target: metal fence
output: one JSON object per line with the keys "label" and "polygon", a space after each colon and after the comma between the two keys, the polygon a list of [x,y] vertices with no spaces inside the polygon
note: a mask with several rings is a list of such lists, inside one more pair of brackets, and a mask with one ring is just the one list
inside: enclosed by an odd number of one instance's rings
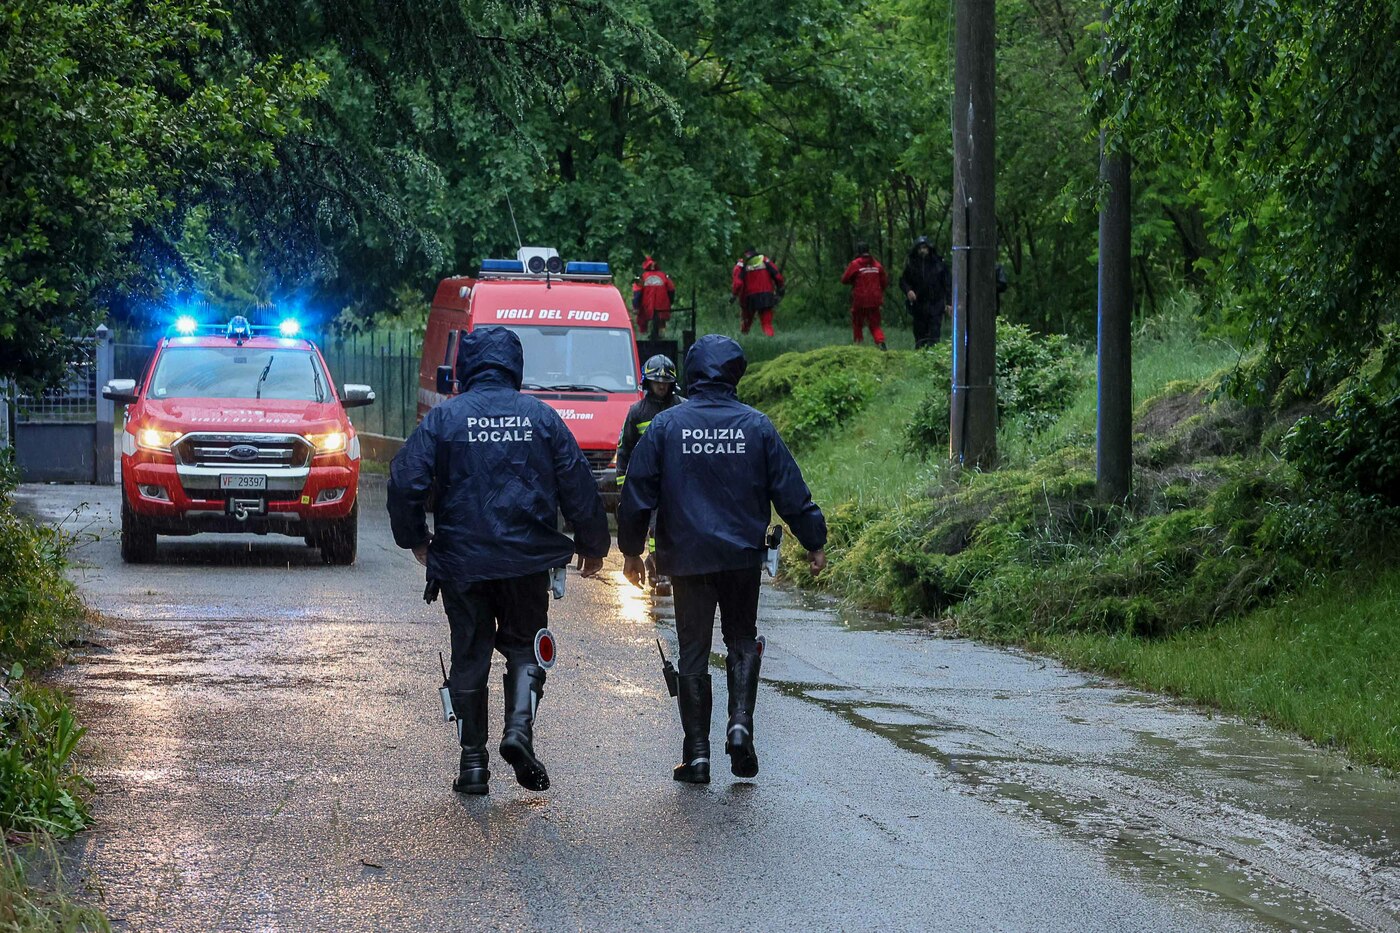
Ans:
{"label": "metal fence", "polygon": [[12,400],[14,434],[12,441],[21,477],[25,482],[75,482],[112,484],[114,466],[113,403],[101,397],[99,387],[112,376],[113,344],[109,329],[100,326],[94,335],[72,340],[65,378],[58,384],[33,395],[19,395]]}
{"label": "metal fence", "polygon": [[[412,332],[369,332],[362,334],[331,336],[317,342],[328,365],[331,378],[338,387],[348,383],[369,384],[376,393],[375,405],[350,410],[349,415],[358,430],[403,439],[417,424],[418,376],[422,337]],[[119,332],[114,347],[114,373],[117,378],[141,379],[155,350],[155,341],[138,334]]]}
{"label": "metal fence", "polygon": [[349,414],[357,430],[405,439],[417,423],[418,377],[422,343],[422,336],[409,332],[370,332],[365,334],[330,337],[320,346],[333,378],[339,386],[348,383],[369,384],[376,393],[375,405],[350,410]]}
{"label": "metal fence", "polygon": [[92,422],[96,419],[98,392],[98,371],[96,363],[96,345],[92,338],[73,340],[66,376],[61,382],[37,395],[20,395],[15,402],[15,424],[55,424]]}

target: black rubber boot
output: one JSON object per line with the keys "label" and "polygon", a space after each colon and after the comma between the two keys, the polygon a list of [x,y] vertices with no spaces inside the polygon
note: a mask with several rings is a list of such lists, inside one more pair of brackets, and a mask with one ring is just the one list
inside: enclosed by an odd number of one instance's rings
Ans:
{"label": "black rubber boot", "polygon": [[480,795],[489,793],[488,753],[486,748],[487,728],[487,693],[485,689],[470,691],[454,691],[451,696],[454,714],[457,719],[461,748],[459,775],[452,786],[457,793]]}
{"label": "black rubber boot", "polygon": [[539,701],[542,697],[546,671],[537,665],[523,665],[513,670],[509,669],[504,673],[504,688],[505,726],[499,750],[502,757],[513,766],[517,781],[521,786],[534,791],[545,791],[550,785],[545,767],[535,756],[533,745],[533,724]]}
{"label": "black rubber boot", "polygon": [[683,746],[683,762],[673,768],[673,778],[678,781],[707,785],[710,781],[710,749],[709,734],[712,705],[711,679],[708,672],[703,674],[679,676],[678,702],[684,735]]}
{"label": "black rubber boot", "polygon": [[761,659],[757,645],[753,644],[740,651],[731,650],[727,657],[729,704],[729,718],[726,733],[725,751],[731,758],[731,771],[736,777],[751,778],[758,774],[758,761],[753,742],[753,714],[757,691]]}

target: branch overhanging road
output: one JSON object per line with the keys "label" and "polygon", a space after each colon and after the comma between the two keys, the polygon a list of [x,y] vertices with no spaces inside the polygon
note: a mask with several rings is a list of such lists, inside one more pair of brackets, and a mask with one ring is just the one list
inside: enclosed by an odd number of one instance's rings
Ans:
{"label": "branch overhanging road", "polygon": [[[448,644],[442,608],[421,603],[421,570],[393,545],[376,491],[365,491],[360,561],[350,569],[321,566],[317,552],[282,537],[162,539],[159,564],[124,567],[115,537],[116,489],[25,486],[20,498],[35,515],[82,529],[73,572],[88,603],[106,618],[77,663],[62,674],[90,731],[84,767],[96,782],[95,827],[68,847],[120,930],[826,929],[1227,930],[1303,928],[1400,930],[1400,785],[1292,739],[1236,720],[1213,718],[1025,656],[913,632],[785,591],[766,588],[759,629],[769,638],[756,732],[763,770],[754,783],[735,782],[721,753],[709,788],[678,785],[669,778],[681,741],[675,712],[660,677],[653,637],[674,640],[666,608],[623,583],[615,565],[601,584],[570,578],[568,596],[551,607],[562,660],[549,679],[537,729],[553,787],[544,795],[520,790],[494,752],[491,796],[464,800],[449,791],[456,755],[437,700],[437,652]],[[714,736],[722,745],[723,669],[718,669]],[[499,668],[493,672],[492,729],[499,738]]]}

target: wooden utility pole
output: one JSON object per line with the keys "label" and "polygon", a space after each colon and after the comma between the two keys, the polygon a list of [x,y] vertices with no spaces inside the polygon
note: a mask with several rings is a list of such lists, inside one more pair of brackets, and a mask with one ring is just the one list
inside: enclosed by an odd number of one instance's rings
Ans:
{"label": "wooden utility pole", "polygon": [[[1132,282],[1131,277],[1131,161],[1122,140],[1110,140],[1102,129],[1100,135],[1100,175],[1102,199],[1099,222],[1097,357],[1098,400],[1096,456],[1096,492],[1102,500],[1123,500],[1131,490],[1132,469],[1131,420],[1132,404],[1131,341]],[[1112,82],[1122,82],[1121,47],[1115,45],[1105,29],[1105,72]],[[1111,0],[1104,3],[1103,22],[1108,26],[1112,9]]]}
{"label": "wooden utility pole", "polygon": [[990,468],[996,461],[995,322],[996,315],[995,124],[995,4],[990,0],[955,0],[955,61],[953,113],[954,175],[952,231],[953,333],[950,457],[956,464]]}

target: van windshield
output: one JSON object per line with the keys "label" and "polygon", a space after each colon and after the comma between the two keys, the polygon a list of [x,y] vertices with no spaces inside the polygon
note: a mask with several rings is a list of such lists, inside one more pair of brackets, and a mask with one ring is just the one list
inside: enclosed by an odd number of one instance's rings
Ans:
{"label": "van windshield", "polygon": [[320,402],[329,400],[326,378],[315,355],[308,350],[237,347],[168,347],[162,352],[150,382],[149,395],[156,399],[177,398],[267,399]]}
{"label": "van windshield", "polygon": [[542,327],[507,325],[495,325],[508,327],[521,339],[524,361],[523,388],[618,392],[636,392],[636,376],[631,329],[592,327]]}

